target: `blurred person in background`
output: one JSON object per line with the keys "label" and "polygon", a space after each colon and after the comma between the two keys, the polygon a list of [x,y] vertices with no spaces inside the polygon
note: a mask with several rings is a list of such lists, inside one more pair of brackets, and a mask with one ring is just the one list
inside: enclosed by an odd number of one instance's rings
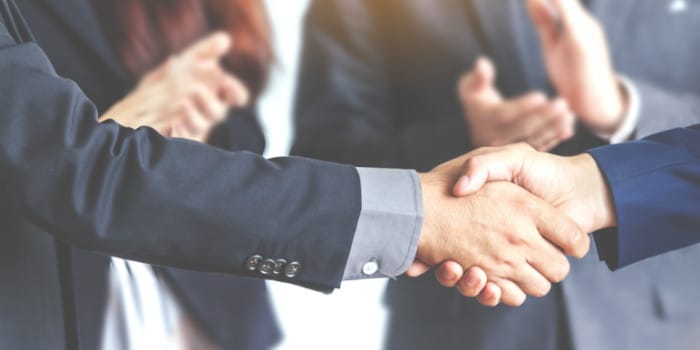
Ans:
{"label": "blurred person in background", "polygon": [[[265,140],[256,117],[256,102],[264,88],[273,59],[268,22],[262,1],[236,0],[212,1],[202,0],[65,0],[22,0],[17,2],[41,47],[45,50],[60,75],[75,81],[100,110],[102,120],[112,119],[128,127],[150,126],[165,136],[184,138],[207,143],[225,150],[264,152]],[[273,312],[264,281],[168,268],[160,268],[114,258],[110,267],[110,257],[73,249],[72,258],[81,346],[87,349],[167,348],[196,349],[264,349],[272,347],[281,337]]]}
{"label": "blurred person in background", "polygon": [[[228,152],[185,139],[164,137],[151,127],[128,128],[110,120],[100,123],[98,110],[74,81],[58,76],[48,57],[36,43],[14,0],[0,0],[0,153],[2,248],[0,303],[0,341],[6,349],[80,349],[70,246],[152,264],[280,281],[328,293],[340,287],[341,281],[374,278],[394,278],[406,272],[417,259],[432,266],[451,259],[466,267],[478,265],[503,292],[501,300],[508,305],[521,305],[525,296],[509,299],[507,291],[519,288],[532,295],[544,295],[568,274],[569,263],[564,253],[580,258],[589,251],[590,239],[562,210],[509,183],[493,184],[466,198],[453,197],[448,190],[460,175],[465,160],[457,158],[421,175],[414,170],[361,168],[299,157],[280,157],[269,160],[250,152]],[[148,311],[157,287],[130,293]],[[184,58],[208,57],[198,44]],[[483,217],[495,217],[493,221],[483,222]],[[140,311],[129,307],[132,316]]]}
{"label": "blurred person in background", "polygon": [[[644,137],[658,131],[700,122],[700,70],[694,68],[700,57],[700,4],[694,1],[570,0],[459,0],[439,2],[416,0],[359,1],[354,0],[314,0],[306,19],[303,55],[296,109],[296,138],[293,154],[365,166],[388,166],[424,170],[476,147],[526,142],[537,149],[572,155],[594,146]],[[695,348],[700,321],[700,304],[692,302],[700,292],[700,280],[694,270],[700,258],[700,248],[693,247],[612,273],[591,254],[585,260],[573,263],[571,277],[542,299],[529,299],[522,308],[486,308],[452,290],[437,288],[429,276],[416,280],[404,278],[389,282],[386,298],[390,311],[387,349],[624,349]]]}

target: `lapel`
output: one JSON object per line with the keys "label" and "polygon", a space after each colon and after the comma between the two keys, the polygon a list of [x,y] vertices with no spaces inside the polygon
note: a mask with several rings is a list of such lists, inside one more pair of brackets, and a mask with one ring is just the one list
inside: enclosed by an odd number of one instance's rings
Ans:
{"label": "lapel", "polygon": [[49,11],[87,48],[92,51],[101,62],[99,63],[106,67],[117,77],[122,78],[126,76],[125,72],[115,53],[111,47],[102,27],[100,24],[89,0],[32,0],[40,2]]}
{"label": "lapel", "polygon": [[491,51],[489,54],[496,65],[498,70],[498,86],[506,96],[511,96],[525,92],[530,85],[528,75],[524,59],[531,50],[525,50],[528,43],[523,43],[522,23],[522,0],[464,0],[473,2],[474,9],[480,19],[486,41]]}

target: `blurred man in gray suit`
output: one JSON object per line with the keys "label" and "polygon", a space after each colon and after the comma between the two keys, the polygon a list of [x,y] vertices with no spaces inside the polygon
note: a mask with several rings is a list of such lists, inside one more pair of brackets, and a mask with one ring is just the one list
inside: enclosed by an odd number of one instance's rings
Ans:
{"label": "blurred man in gray suit", "polygon": [[[426,169],[477,146],[496,146],[524,140],[539,149],[567,155],[593,146],[643,137],[655,132],[700,122],[700,46],[700,3],[688,0],[496,0],[449,0],[434,2],[419,0],[320,0],[313,2],[306,22],[303,64],[296,111],[298,139],[293,152],[297,154],[367,166],[389,166]],[[438,289],[428,277],[417,280],[401,279],[390,282],[386,297],[391,311],[388,349],[696,349],[700,341],[700,304],[694,301],[700,293],[700,280],[695,270],[700,260],[700,248],[695,247],[634,266],[613,274],[591,254],[584,261],[573,263],[571,277],[542,299],[529,299],[522,308],[487,309],[451,290]]]}

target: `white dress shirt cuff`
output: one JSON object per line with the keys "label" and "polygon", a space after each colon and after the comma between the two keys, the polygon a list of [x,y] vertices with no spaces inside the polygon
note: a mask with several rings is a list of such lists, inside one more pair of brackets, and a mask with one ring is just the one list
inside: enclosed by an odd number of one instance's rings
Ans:
{"label": "white dress shirt cuff", "polygon": [[612,144],[616,144],[628,141],[633,138],[640,116],[640,96],[638,91],[634,84],[630,80],[623,76],[619,76],[619,80],[628,98],[628,104],[626,113],[621,124],[615,132],[608,134],[604,133],[594,132],[598,137]]}
{"label": "white dress shirt cuff", "polygon": [[345,280],[387,277],[393,278],[404,273],[414,260],[423,222],[423,208],[420,182],[416,172],[411,170],[358,168],[361,184],[362,208],[343,278]]}

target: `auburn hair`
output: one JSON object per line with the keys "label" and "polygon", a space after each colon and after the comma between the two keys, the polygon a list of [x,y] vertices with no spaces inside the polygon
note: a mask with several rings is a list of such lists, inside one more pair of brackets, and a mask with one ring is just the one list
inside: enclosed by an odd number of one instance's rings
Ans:
{"label": "auburn hair", "polygon": [[135,77],[140,77],[163,62],[169,56],[182,50],[211,31],[222,30],[230,34],[234,42],[231,51],[223,58],[225,67],[245,83],[254,98],[258,97],[264,88],[274,56],[271,44],[269,22],[262,0],[99,0],[94,2],[115,49],[126,69]]}

